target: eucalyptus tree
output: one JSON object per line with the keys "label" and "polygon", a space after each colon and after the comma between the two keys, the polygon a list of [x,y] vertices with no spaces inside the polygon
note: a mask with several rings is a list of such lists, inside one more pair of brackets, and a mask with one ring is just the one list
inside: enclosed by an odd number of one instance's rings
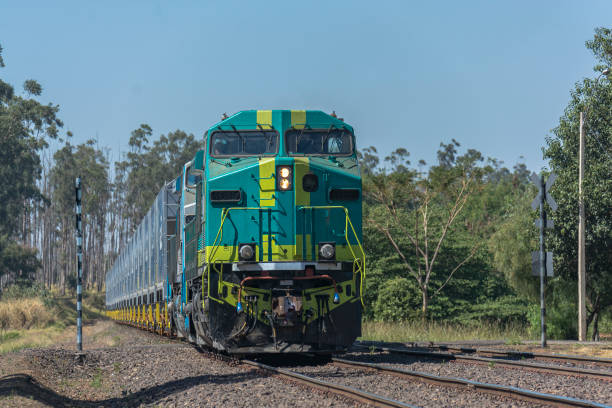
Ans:
{"label": "eucalyptus tree", "polygon": [[104,272],[106,268],[106,254],[108,250],[106,245],[107,233],[107,223],[111,190],[111,184],[109,178],[109,163],[103,151],[97,147],[95,140],[89,140],[84,143],[75,146],[68,142],[54,154],[54,166],[51,170],[52,202],[52,208],[55,219],[54,229],[57,233],[57,246],[59,250],[56,254],[59,266],[59,279],[57,283],[63,290],[66,286],[67,274],[75,270],[74,259],[75,255],[74,230],[74,179],[81,176],[83,192],[83,245],[84,265],[83,276],[86,287],[101,289],[104,279]]}
{"label": "eucalyptus tree", "polygon": [[153,142],[149,141],[154,133],[152,129],[148,124],[143,124],[132,132],[129,141],[130,149],[122,161],[115,163],[115,193],[117,200],[122,200],[116,204],[122,214],[123,222],[117,221],[118,229],[122,225],[128,225],[125,233],[119,234],[124,239],[139,223],[148,210],[155,197],[164,184],[178,176],[184,164],[191,159],[202,146],[201,141],[196,139],[193,134],[188,134],[181,130],[177,130],[161,136]]}
{"label": "eucalyptus tree", "polygon": [[[30,217],[32,208],[37,204],[46,201],[37,184],[42,170],[40,155],[41,151],[48,146],[48,140],[57,138],[59,130],[64,124],[57,116],[59,109],[57,105],[40,103],[35,99],[42,94],[42,86],[34,80],[25,80],[22,94],[17,94],[13,86],[0,79],[0,274],[11,272],[26,274],[33,272],[39,264],[35,256],[36,250],[22,245],[27,242],[30,229]],[[2,48],[0,45],[0,68],[4,67],[2,56]]]}

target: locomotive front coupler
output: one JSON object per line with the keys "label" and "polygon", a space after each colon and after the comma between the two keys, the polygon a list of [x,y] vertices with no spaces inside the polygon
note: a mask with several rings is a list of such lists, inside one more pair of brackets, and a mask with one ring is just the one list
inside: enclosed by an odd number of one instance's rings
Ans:
{"label": "locomotive front coupler", "polygon": [[[334,288],[333,304],[338,304],[340,300],[339,295],[337,284],[335,279],[329,275],[325,274],[321,275],[309,274],[307,268],[305,276],[295,276],[290,279],[294,280],[298,280],[302,281],[311,280],[327,280],[331,282]],[[243,310],[242,303],[242,290],[247,282],[256,281],[260,281],[281,280],[281,277],[267,275],[263,275],[257,276],[248,276],[243,279],[240,283],[238,291],[237,313],[239,313]]]}

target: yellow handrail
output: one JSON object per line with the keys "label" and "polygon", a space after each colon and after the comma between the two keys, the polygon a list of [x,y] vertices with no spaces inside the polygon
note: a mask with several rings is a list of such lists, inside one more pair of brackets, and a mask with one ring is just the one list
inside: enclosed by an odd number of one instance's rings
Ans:
{"label": "yellow handrail", "polygon": [[345,239],[354,259],[353,264],[353,272],[355,275],[355,262],[359,259],[353,250],[348,237],[348,226],[350,225],[351,229],[360,249],[362,256],[362,266],[359,267],[359,269],[362,273],[360,284],[360,301],[364,307],[363,296],[363,284],[365,280],[366,276],[365,261],[365,253],[358,237],[355,230],[349,215],[348,209],[343,206],[301,206],[297,209],[340,209],[344,210],[345,214]]}
{"label": "yellow handrail", "polygon": [[[358,269],[361,273],[360,288],[360,301],[364,307],[363,296],[363,287],[366,276],[365,260],[366,262],[365,252],[355,230],[349,215],[349,212],[347,208],[343,206],[298,206],[297,210],[310,209],[342,209],[345,213],[345,239],[353,257],[353,273],[355,276],[355,262],[361,258],[362,262]],[[214,241],[213,242],[208,264],[213,264],[214,266],[215,261],[213,256],[219,246],[218,242],[222,239],[222,232],[224,223],[230,211],[235,210],[267,210],[270,208],[258,207],[231,207],[222,210],[221,223]],[[348,233],[348,226],[350,226],[354,237],[358,244],[362,257],[358,258],[354,251],[350,243]]]}
{"label": "yellow handrail", "polygon": [[222,209],[222,214],[220,226],[212,246],[211,253],[209,259],[214,263],[213,256],[219,246],[216,242],[222,240],[222,232],[224,223],[230,211],[235,210],[255,210],[268,209],[263,207],[230,207],[226,209]]}

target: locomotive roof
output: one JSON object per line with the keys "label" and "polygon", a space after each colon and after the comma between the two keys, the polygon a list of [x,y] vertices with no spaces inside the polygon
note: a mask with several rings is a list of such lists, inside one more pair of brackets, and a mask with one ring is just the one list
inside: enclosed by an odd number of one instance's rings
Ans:
{"label": "locomotive roof", "polygon": [[302,128],[305,126],[308,128],[328,128],[332,126],[346,129],[353,133],[353,128],[342,120],[336,117],[319,110],[244,110],[236,113],[210,127],[208,131],[209,134],[216,130],[227,130],[235,128],[244,130],[257,129],[274,129],[282,133],[286,130],[292,128]]}

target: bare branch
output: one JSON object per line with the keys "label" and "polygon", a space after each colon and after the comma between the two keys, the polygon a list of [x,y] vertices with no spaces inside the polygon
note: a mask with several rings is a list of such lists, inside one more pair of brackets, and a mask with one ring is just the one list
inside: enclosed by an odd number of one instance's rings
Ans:
{"label": "bare branch", "polygon": [[430,297],[431,300],[434,296],[435,296],[441,292],[441,291],[446,285],[450,280],[455,272],[475,255],[476,252],[480,245],[476,244],[471,250],[469,255],[452,270],[445,281]]}
{"label": "bare branch", "polygon": [[407,229],[399,219],[396,211],[394,212],[390,211],[389,209],[390,214],[394,217],[397,226],[399,226],[410,240],[415,247],[418,252],[419,252],[425,259],[426,255],[418,244],[417,240],[416,239]]}
{"label": "bare branch", "polygon": [[443,228],[442,233],[439,239],[433,256],[430,263],[432,268],[441,247],[441,245],[450,227],[458,214],[460,213],[472,192],[472,190],[467,190],[467,188],[471,182],[471,178],[467,180],[467,182],[463,180],[461,189],[450,212],[450,215],[448,219]]}
{"label": "bare branch", "polygon": [[378,230],[384,233],[387,237],[404,263],[408,269],[410,274],[417,279],[420,286],[421,284],[421,276],[416,273],[399,247],[399,246],[391,234],[388,229],[383,227],[375,221],[371,219],[368,220],[373,223]]}

